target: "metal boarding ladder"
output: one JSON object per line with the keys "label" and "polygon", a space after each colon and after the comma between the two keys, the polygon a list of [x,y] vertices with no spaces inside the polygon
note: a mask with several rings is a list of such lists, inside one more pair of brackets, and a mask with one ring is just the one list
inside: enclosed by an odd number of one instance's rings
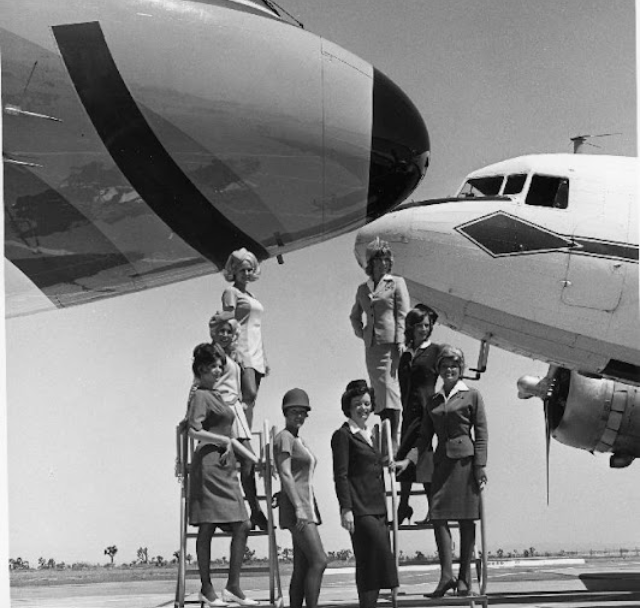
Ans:
{"label": "metal boarding ladder", "polygon": [[[473,558],[478,582],[478,594],[466,596],[455,596],[447,595],[441,598],[430,599],[426,598],[426,603],[431,606],[454,605],[467,605],[471,608],[475,608],[475,604],[479,604],[484,608],[488,607],[488,598],[486,593],[488,573],[487,558],[487,549],[483,490],[480,496],[480,518],[476,523],[476,541]],[[394,556],[396,565],[399,571],[399,531],[433,530],[434,526],[430,523],[399,525],[397,519],[397,504],[398,490],[395,474],[391,470],[386,487],[386,494],[392,513],[392,517],[388,519]],[[384,451],[388,454],[392,454],[389,421],[384,419],[382,438],[384,445],[389,446]],[[395,608],[404,592],[393,595],[393,607]],[[423,490],[411,490],[410,496],[426,494]],[[457,522],[451,522],[448,526],[452,529],[459,529]],[[477,549],[477,538],[480,542],[480,550]],[[457,561],[454,557],[453,564]]]}
{"label": "metal boarding ladder", "polygon": [[[186,579],[188,572],[197,571],[194,569],[188,570],[186,564],[187,540],[197,538],[197,533],[188,531],[188,509],[190,478],[190,469],[194,455],[195,443],[188,433],[187,422],[183,420],[176,426],[176,459],[175,474],[180,484],[180,542],[177,581],[174,608],[184,608],[185,604],[200,603],[200,600],[186,600]],[[269,604],[282,607],[283,601],[280,586],[274,516],[272,504],[272,483],[274,466],[271,436],[268,432],[268,423],[266,419],[262,431],[254,431],[252,435],[258,437],[260,446],[260,463],[265,466],[263,475],[265,494],[257,497],[265,501],[268,524],[268,531],[250,530],[249,537],[268,536],[268,565],[258,570],[269,574]],[[218,530],[212,539],[229,538],[232,534]],[[279,596],[275,594],[275,582],[279,582]],[[211,572],[219,572],[216,568]]]}

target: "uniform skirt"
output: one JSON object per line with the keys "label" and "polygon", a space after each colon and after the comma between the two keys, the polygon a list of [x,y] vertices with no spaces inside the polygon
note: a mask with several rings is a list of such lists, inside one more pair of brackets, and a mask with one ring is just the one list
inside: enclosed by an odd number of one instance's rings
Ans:
{"label": "uniform skirt", "polygon": [[355,530],[351,537],[356,565],[356,582],[358,591],[368,591],[378,589],[392,589],[399,586],[394,557],[392,553],[385,515],[355,516]]}
{"label": "uniform skirt", "polygon": [[430,520],[451,520],[480,519],[480,492],[474,480],[473,467],[473,456],[460,459],[452,459],[444,456],[440,461],[435,460],[431,487]]}
{"label": "uniform skirt", "polygon": [[401,410],[401,401],[399,384],[397,376],[397,372],[400,355],[396,344],[376,344],[365,348],[366,364],[371,386],[374,391],[374,412],[378,414],[385,409]]}
{"label": "uniform skirt", "polygon": [[191,465],[189,503],[189,521],[191,525],[198,525],[204,523],[233,523],[247,520],[248,516],[238,478],[236,460],[233,453],[229,454],[225,464],[221,464],[221,453],[219,448],[211,444],[207,444],[197,450]]}

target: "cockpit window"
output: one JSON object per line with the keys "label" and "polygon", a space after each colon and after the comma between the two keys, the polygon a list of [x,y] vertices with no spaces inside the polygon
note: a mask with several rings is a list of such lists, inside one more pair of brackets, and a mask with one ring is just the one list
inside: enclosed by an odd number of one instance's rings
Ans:
{"label": "cockpit window", "polygon": [[458,195],[459,198],[474,198],[488,196],[498,195],[502,185],[504,177],[502,176],[491,176],[489,177],[471,178],[463,186]]}
{"label": "cockpit window", "polygon": [[564,209],[568,208],[569,182],[568,178],[538,175],[533,175],[528,193],[525,200],[526,204],[530,205]]}
{"label": "cockpit window", "polygon": [[526,174],[512,174],[507,177],[506,186],[505,184],[503,195],[512,195],[521,193],[525,183],[526,179]]}

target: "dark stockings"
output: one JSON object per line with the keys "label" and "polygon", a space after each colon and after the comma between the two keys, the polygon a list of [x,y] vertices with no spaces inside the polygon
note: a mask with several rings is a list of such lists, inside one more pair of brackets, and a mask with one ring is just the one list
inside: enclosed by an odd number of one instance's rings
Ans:
{"label": "dark stockings", "polygon": [[460,532],[460,559],[459,580],[464,582],[467,590],[470,590],[470,568],[473,555],[475,539],[475,522],[471,520],[459,520]]}
{"label": "dark stockings", "polygon": [[290,602],[290,608],[302,608],[304,599],[307,608],[317,608],[323,574],[327,564],[327,559],[318,531],[317,524],[307,524],[303,530],[298,530],[293,525],[290,530],[292,534],[294,558],[293,563],[293,570],[289,588]]}
{"label": "dark stockings", "polygon": [[[458,589],[470,590],[470,568],[474,546],[475,538],[475,522],[472,520],[459,520],[460,534],[460,561]],[[434,528],[434,534],[439,556],[441,568],[441,573],[438,586],[442,586],[453,579],[452,558],[452,538],[450,529],[446,521],[440,520],[433,522]]]}
{"label": "dark stockings", "polygon": [[[409,506],[409,500],[413,482],[407,481],[402,481],[400,484],[400,498],[398,508],[398,513],[405,513]],[[428,507],[430,503],[429,499],[431,483],[424,483],[423,485],[427,500],[428,500]],[[426,520],[429,519],[427,515]]]}
{"label": "dark stockings", "polygon": [[376,608],[378,598],[380,590],[378,589],[374,589],[376,590],[358,591],[359,601],[359,608]]}
{"label": "dark stockings", "polygon": [[[245,497],[250,507],[252,514],[255,514],[262,511],[260,505],[257,495],[257,489],[255,473],[255,464],[250,460],[238,458],[241,462],[241,483]],[[245,447],[251,450],[251,446],[243,442]]]}

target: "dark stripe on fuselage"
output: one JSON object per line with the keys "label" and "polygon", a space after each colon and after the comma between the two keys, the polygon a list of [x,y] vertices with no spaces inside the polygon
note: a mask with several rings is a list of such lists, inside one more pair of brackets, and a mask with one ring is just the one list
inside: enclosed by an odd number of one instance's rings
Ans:
{"label": "dark stripe on fuselage", "polygon": [[183,172],[165,149],[145,119],[128,89],[114,61],[98,21],[76,24],[53,26],[53,32],[70,76],[85,108],[95,128],[116,164],[141,197],[170,228],[193,248],[219,268],[223,267],[228,255],[235,249],[246,247],[262,259],[270,257],[264,247],[238,228],[210,203]]}
{"label": "dark stripe on fuselage", "polygon": [[[544,227],[503,211],[497,211],[457,226],[454,229],[493,257],[519,256],[548,253],[569,253],[573,255],[583,255],[635,262],[639,261],[639,246],[621,242],[609,241],[594,238],[560,234]],[[450,199],[441,199],[448,203],[453,201]]]}
{"label": "dark stripe on fuselage", "polygon": [[571,251],[572,253],[588,255],[599,257],[615,258],[624,260],[639,261],[639,247],[622,243],[612,242],[580,237],[574,237],[573,241],[580,247]]}

